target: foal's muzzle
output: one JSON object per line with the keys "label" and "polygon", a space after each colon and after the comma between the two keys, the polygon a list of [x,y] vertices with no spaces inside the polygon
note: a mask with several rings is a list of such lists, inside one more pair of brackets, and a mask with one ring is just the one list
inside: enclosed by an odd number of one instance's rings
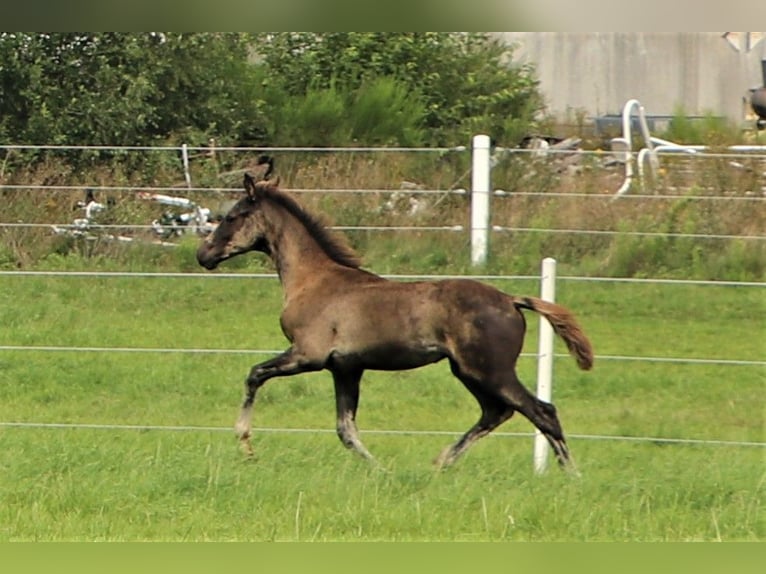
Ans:
{"label": "foal's muzzle", "polygon": [[209,241],[204,241],[199,247],[196,254],[197,260],[200,265],[208,270],[212,270],[216,268],[221,260],[221,258],[214,256],[211,252],[211,247]]}

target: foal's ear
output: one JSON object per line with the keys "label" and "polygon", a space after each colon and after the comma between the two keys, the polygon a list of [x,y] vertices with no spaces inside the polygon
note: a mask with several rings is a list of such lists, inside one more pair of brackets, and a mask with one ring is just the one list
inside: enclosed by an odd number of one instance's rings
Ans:
{"label": "foal's ear", "polygon": [[250,199],[256,199],[259,195],[260,190],[259,189],[254,178],[248,173],[244,173],[244,185],[245,191],[247,195]]}
{"label": "foal's ear", "polygon": [[266,188],[273,188],[278,187],[280,180],[279,175],[269,180],[264,180],[256,181],[253,176],[246,172],[244,175],[244,186],[246,194],[251,199],[256,199],[262,196]]}

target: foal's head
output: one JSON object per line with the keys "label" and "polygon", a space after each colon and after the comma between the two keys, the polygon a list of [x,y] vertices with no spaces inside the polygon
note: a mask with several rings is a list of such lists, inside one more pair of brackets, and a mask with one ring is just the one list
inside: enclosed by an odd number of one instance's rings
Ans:
{"label": "foal's head", "polygon": [[240,254],[255,250],[269,254],[270,247],[266,238],[267,228],[267,221],[262,208],[262,204],[267,193],[276,187],[279,179],[257,181],[250,175],[246,173],[244,177],[245,196],[238,201],[225,216],[214,232],[201,243],[197,252],[197,257],[199,264],[208,269],[214,269],[221,262]]}

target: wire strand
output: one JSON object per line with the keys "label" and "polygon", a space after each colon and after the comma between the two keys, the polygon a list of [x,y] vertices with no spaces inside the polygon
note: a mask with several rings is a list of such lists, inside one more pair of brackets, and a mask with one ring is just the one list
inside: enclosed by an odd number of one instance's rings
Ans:
{"label": "wire strand", "polygon": [[[260,349],[163,348],[159,347],[104,347],[82,346],[30,345],[0,345],[0,351],[37,352],[71,352],[112,353],[199,354],[268,354],[277,355],[284,350]],[[612,355],[596,355],[595,359],[601,361],[638,361],[668,363],[743,366],[766,366],[766,361],[756,360],[695,358],[691,357],[667,357]],[[537,353],[521,353],[520,357],[539,357]],[[568,358],[567,354],[556,353],[554,358]]]}
{"label": "wire strand", "polygon": [[[0,422],[0,428],[49,429],[149,431],[190,432],[234,432],[230,427],[202,426],[133,424],[63,423],[22,422]],[[660,444],[713,445],[723,446],[766,447],[766,442],[667,437],[635,436],[580,434],[568,434],[569,439],[639,442],[649,442]],[[464,431],[433,430],[376,429],[363,430],[366,435],[399,436],[461,436]],[[319,428],[290,428],[260,427],[251,429],[255,433],[306,434],[336,434],[335,429]],[[487,436],[503,438],[532,438],[535,433],[507,432],[498,431]]]}
{"label": "wire strand", "polygon": [[[0,270],[0,276],[16,277],[35,276],[41,277],[120,278],[186,278],[209,279],[278,279],[278,274],[271,273],[181,272],[83,271],[50,271]],[[558,276],[556,281],[602,282],[648,284],[715,286],[720,287],[766,287],[766,282],[747,281],[711,280],[617,277]],[[381,277],[394,280],[423,280],[468,279],[488,281],[540,281],[539,275],[499,275],[479,274],[475,275],[455,274],[382,274]]]}

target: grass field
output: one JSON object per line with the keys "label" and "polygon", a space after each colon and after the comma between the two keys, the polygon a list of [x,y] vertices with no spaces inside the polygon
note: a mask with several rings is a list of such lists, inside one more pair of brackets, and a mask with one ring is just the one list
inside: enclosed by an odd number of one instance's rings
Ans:
{"label": "grass field", "polygon": [[[245,374],[264,355],[1,350],[0,355],[0,422],[105,425],[92,427],[1,426],[0,435],[0,540],[764,540],[765,449],[761,446],[592,439],[583,435],[763,442],[766,417],[763,366],[598,360],[593,372],[582,373],[569,356],[555,361],[554,397],[582,477],[576,478],[552,468],[541,477],[532,472],[531,424],[516,416],[499,430],[509,432],[480,441],[455,467],[438,473],[430,463],[440,450],[471,425],[479,414],[473,400],[442,364],[406,373],[366,373],[358,420],[363,439],[381,464],[374,468],[344,450],[335,436],[331,377],[322,373],[272,381],[263,388],[256,406],[255,427],[296,431],[255,433],[256,460],[243,459],[230,428],[237,413]],[[31,346],[250,349],[284,349],[278,323],[281,296],[277,282],[269,279],[18,277],[0,275],[0,346]],[[761,288],[560,282],[556,298],[578,314],[599,355],[711,358],[762,361],[765,301]],[[537,294],[538,286],[532,281],[498,282],[509,293]],[[535,359],[523,358],[519,368],[522,380],[534,386]],[[530,313],[526,352],[535,353],[537,319]],[[385,433],[381,430],[439,431],[445,434]]]}

